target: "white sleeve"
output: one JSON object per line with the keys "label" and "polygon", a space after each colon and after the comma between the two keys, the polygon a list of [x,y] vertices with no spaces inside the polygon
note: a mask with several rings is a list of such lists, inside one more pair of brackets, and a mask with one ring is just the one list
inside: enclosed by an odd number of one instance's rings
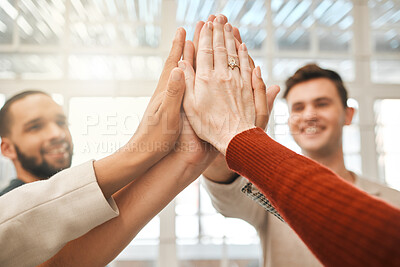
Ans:
{"label": "white sleeve", "polygon": [[92,161],[60,172],[47,180],[30,183],[13,190],[0,197],[0,266],[34,266],[43,262],[55,255],[66,243],[83,235],[93,228],[117,216],[119,212],[115,202],[112,198],[106,200],[97,182]]}
{"label": "white sleeve", "polygon": [[252,225],[257,229],[263,224],[265,224],[267,220],[267,213],[265,209],[251,199],[244,193],[240,190],[247,184],[248,180],[240,176],[230,184],[222,184],[216,183],[203,176],[201,178],[201,182],[208,193],[216,210],[226,217],[240,218],[246,221]]}

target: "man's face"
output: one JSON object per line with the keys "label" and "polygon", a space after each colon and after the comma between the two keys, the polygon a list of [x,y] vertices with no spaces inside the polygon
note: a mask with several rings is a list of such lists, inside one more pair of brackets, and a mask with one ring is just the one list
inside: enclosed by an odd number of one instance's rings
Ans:
{"label": "man's face", "polygon": [[336,87],[334,83],[328,79],[324,78],[319,78],[297,84],[292,88],[287,96],[287,100],[290,114],[289,121],[289,125],[292,136],[305,154],[309,154],[328,155],[342,146],[342,129],[344,125],[351,123],[353,110],[349,108],[345,109],[342,103]]}
{"label": "man's face", "polygon": [[73,145],[66,118],[61,107],[52,100],[49,96],[41,94],[34,94],[19,100],[12,104],[10,108],[11,121],[10,136],[9,138],[13,144],[15,148],[17,160],[21,164],[22,168],[34,175],[39,179],[46,179],[61,170],[70,167],[71,163]]}

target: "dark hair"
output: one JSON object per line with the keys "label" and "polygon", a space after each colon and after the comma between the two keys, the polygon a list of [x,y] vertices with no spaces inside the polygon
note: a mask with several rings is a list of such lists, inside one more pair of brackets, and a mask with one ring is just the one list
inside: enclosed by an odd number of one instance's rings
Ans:
{"label": "dark hair", "polygon": [[296,71],[294,75],[290,77],[286,80],[286,89],[283,96],[286,100],[288,94],[293,87],[298,84],[307,81],[314,79],[321,78],[326,78],[333,82],[335,85],[339,94],[342,103],[344,108],[348,107],[347,106],[348,93],[339,74],[334,71],[322,68],[315,64],[307,64]]}
{"label": "dark hair", "polygon": [[17,101],[26,97],[30,95],[39,94],[50,96],[50,95],[42,91],[36,90],[29,90],[17,94],[8,99],[0,110],[0,137],[4,137],[10,134],[11,118],[9,110],[10,110],[11,105]]}

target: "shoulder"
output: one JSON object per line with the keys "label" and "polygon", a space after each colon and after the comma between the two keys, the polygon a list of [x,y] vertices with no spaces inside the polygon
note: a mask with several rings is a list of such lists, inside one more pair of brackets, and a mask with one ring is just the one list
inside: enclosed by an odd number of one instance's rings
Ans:
{"label": "shoulder", "polygon": [[357,179],[356,186],[370,194],[380,198],[388,202],[397,207],[400,207],[400,193],[399,191],[389,187],[389,186],[378,183],[364,177],[362,177],[358,176]]}
{"label": "shoulder", "polygon": [[0,196],[1,196],[24,184],[25,184],[24,182],[18,179],[14,179],[12,180],[11,180],[8,186],[1,191],[0,192]]}

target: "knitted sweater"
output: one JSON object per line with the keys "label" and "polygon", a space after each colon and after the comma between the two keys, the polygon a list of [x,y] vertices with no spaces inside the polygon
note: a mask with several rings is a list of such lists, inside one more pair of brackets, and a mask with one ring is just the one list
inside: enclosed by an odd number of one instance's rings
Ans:
{"label": "knitted sweater", "polygon": [[261,128],[255,128],[238,134],[232,139],[227,148],[226,159],[229,167],[234,171],[249,179],[270,201],[284,219],[299,236],[322,263],[327,266],[400,266],[400,210],[358,189],[321,165],[288,149],[274,141]]}

